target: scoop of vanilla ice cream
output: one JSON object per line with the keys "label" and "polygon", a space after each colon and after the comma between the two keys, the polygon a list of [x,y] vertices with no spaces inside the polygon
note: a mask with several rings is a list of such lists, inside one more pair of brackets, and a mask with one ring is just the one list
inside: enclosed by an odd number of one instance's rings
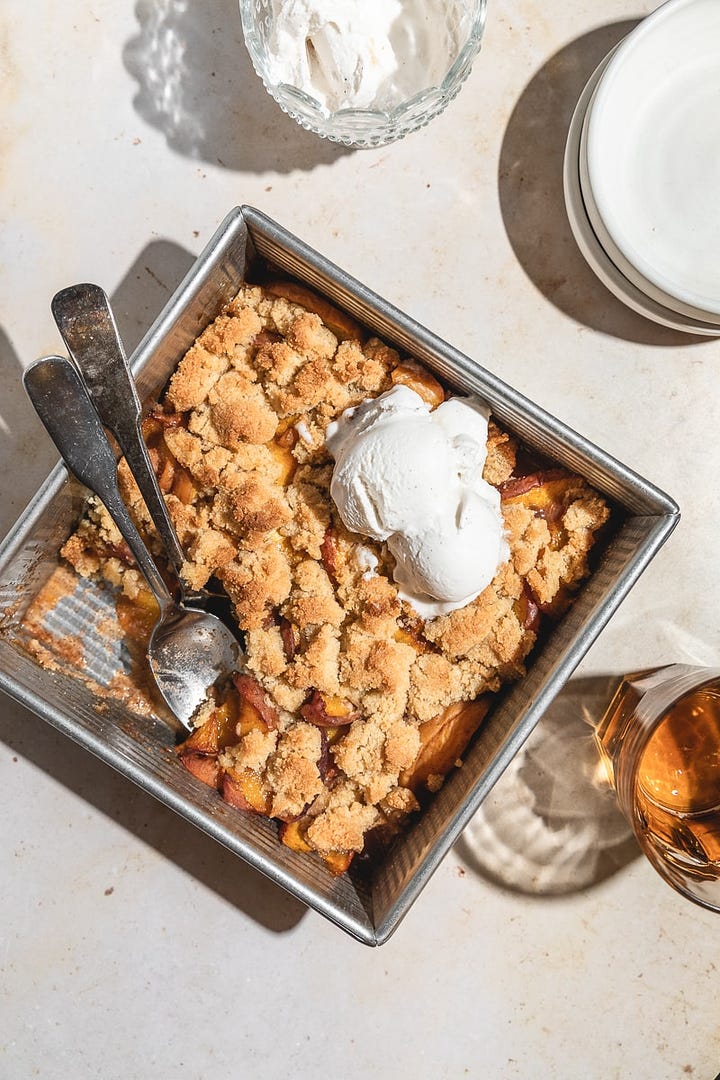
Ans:
{"label": "scoop of vanilla ice cream", "polygon": [[387,544],[396,561],[394,576],[402,595],[425,619],[466,605],[487,586],[509,554],[500,507],[499,493],[483,480],[489,410],[476,398],[450,398],[433,411],[414,390],[402,385],[347,411],[327,429],[326,441],[335,461],[330,492],[347,529]]}
{"label": "scoop of vanilla ice cream", "polygon": [[470,14],[465,0],[273,0],[272,22],[268,42],[268,71],[273,82],[293,85],[311,96],[325,109],[333,111],[343,108],[392,108],[413,95],[442,81],[468,36],[470,28]]}
{"label": "scoop of vanilla ice cream", "polygon": [[397,65],[390,38],[391,28],[402,8],[398,0],[332,0],[274,0],[273,27],[269,49],[271,75],[278,81],[294,85],[315,97],[327,108],[334,110],[346,105],[365,108],[373,103],[382,85]]}
{"label": "scoop of vanilla ice cream", "polygon": [[494,577],[499,565],[507,558],[506,545],[498,524],[497,512],[493,506],[472,491],[463,496],[456,521],[449,527],[405,534],[397,533],[389,539],[389,546],[396,561],[395,579],[410,602],[427,594],[438,600],[463,605],[476,596]]}
{"label": "scoop of vanilla ice cream", "polygon": [[[399,386],[388,393],[344,413],[339,422],[330,425],[326,438],[328,447],[336,462],[331,483],[331,494],[347,527],[353,531],[380,541],[386,540],[413,521],[424,504],[436,502],[443,497],[443,486],[450,463],[447,439],[438,425],[428,423],[429,408],[415,392],[404,386]],[[413,466],[409,468],[409,443],[413,447],[412,458]]]}

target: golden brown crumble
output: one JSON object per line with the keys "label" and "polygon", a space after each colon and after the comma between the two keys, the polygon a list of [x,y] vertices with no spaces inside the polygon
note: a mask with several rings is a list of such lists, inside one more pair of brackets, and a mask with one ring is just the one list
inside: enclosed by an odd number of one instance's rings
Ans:
{"label": "golden brown crumble", "polygon": [[[444,393],[437,381],[377,339],[366,340],[354,322],[299,286],[281,283],[267,289],[246,285],[183,357],[145,434],[186,556],[185,577],[195,589],[217,578],[228,594],[246,641],[248,675],[238,678],[233,696],[204,714],[204,723],[180,750],[185,765],[236,805],[281,819],[285,843],[338,859],[333,868],[342,870],[373,828],[397,822],[417,808],[420,789],[436,791],[486,711],[467,704],[521,676],[543,615],[559,615],[588,571],[587,557],[596,533],[608,518],[607,504],[582,480],[558,469],[517,477],[517,441],[491,420],[484,478],[500,488],[511,557],[484,592],[466,607],[424,623],[398,595],[386,546],[350,534],[339,520],[329,494],[332,461],[325,446],[325,429],[341,412],[401,381],[418,388],[434,406]],[[91,498],[87,514],[61,552],[81,576],[101,575],[132,599],[145,587],[103,505]],[[131,477],[121,468],[121,485],[139,525],[148,530],[147,514]],[[447,756],[441,769],[431,751],[436,741]]]}

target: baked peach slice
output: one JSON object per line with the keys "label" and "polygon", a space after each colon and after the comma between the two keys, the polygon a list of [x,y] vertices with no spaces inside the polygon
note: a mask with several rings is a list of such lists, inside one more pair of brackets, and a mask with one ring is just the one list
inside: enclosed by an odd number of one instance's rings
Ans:
{"label": "baked peach slice", "polygon": [[189,505],[195,501],[199,490],[190,473],[185,467],[180,465],[164,439],[165,431],[187,426],[183,414],[166,412],[158,405],[142,420],[142,432],[159,485],[164,494],[172,493],[183,505]]}
{"label": "baked peach slice", "polygon": [[522,505],[547,521],[552,536],[557,535],[559,522],[568,506],[577,496],[584,487],[583,481],[561,469],[549,469],[510,479],[500,486],[500,492],[503,505]]}
{"label": "baked peach slice", "polygon": [[416,794],[428,787],[428,780],[432,777],[445,777],[457,763],[488,712],[490,702],[485,698],[479,698],[473,701],[457,703],[449,707],[433,719],[420,725],[419,731],[421,743],[419,752],[412,766],[400,774],[399,783]]}
{"label": "baked peach slice", "polygon": [[[299,820],[291,822],[283,823],[279,826],[278,834],[281,842],[294,851],[305,854],[315,851],[308,842],[305,836],[305,824]],[[347,871],[352,861],[354,853],[337,851],[324,854],[320,856],[332,874],[338,876]]]}
{"label": "baked peach slice", "polygon": [[200,781],[208,786],[219,790],[221,786],[222,771],[216,756],[208,756],[203,754],[191,752],[185,752],[180,757],[183,766]]}
{"label": "baked peach slice", "polygon": [[181,745],[178,749],[179,754],[196,753],[204,755],[217,755],[236,739],[237,710],[234,702],[231,698],[214,709],[207,720],[193,732]]}
{"label": "baked peach slice", "polygon": [[283,822],[279,825],[278,834],[279,838],[283,844],[293,850],[300,853],[309,853],[313,850],[305,836],[305,830],[299,820]]}
{"label": "baked peach slice", "polygon": [[537,635],[541,621],[541,611],[540,606],[536,601],[528,585],[526,583],[519,599],[514,603],[514,609],[518,619],[524,630],[529,630]]}
{"label": "baked peach slice", "polygon": [[438,380],[419,364],[406,362],[400,364],[391,372],[390,376],[393,386],[404,385],[416,392],[420,398],[434,409],[445,400],[445,392]]}
{"label": "baked peach slice", "polygon": [[337,532],[331,524],[326,530],[320,549],[321,553],[321,562],[326,572],[334,585],[338,585],[338,573],[340,566],[340,555]]}
{"label": "baked peach slice", "polygon": [[419,653],[428,651],[428,643],[421,637],[422,627],[422,622],[419,620],[399,627],[393,635],[394,640],[403,644],[409,645]]}
{"label": "baked peach slice", "polygon": [[141,587],[132,599],[124,594],[119,594],[116,600],[116,612],[118,621],[127,640],[131,642],[138,642],[142,647],[146,647],[158,618],[158,608],[156,600],[147,588]]}
{"label": "baked peach slice", "polygon": [[278,626],[283,646],[283,650],[288,663],[293,661],[298,650],[300,642],[299,637],[299,632],[292,622],[283,617],[279,617]]}
{"label": "baked peach slice", "polygon": [[291,481],[297,467],[297,461],[292,452],[293,441],[292,428],[288,428],[273,440],[266,444],[278,467],[277,483],[286,487]]}
{"label": "baked peach slice", "polygon": [[220,788],[222,772],[217,759],[220,752],[236,740],[237,710],[235,699],[231,698],[214,709],[209,718],[190,735],[176,750],[184,767],[198,779],[211,787]]}
{"label": "baked peach slice", "polygon": [[344,852],[338,851],[325,854],[321,857],[330,871],[334,876],[338,876],[346,872],[349,868],[352,862],[354,856],[354,852]]}
{"label": "baked peach slice", "polygon": [[225,801],[237,808],[264,816],[270,816],[271,800],[271,793],[268,785],[259,774],[248,768],[227,770],[222,777],[222,796]]}
{"label": "baked peach slice", "polygon": [[306,721],[321,728],[331,729],[346,726],[352,723],[359,715],[358,711],[345,699],[339,696],[324,694],[317,690],[313,690],[309,698],[300,708],[300,714]]}
{"label": "baked peach slice", "polygon": [[283,280],[271,282],[265,286],[265,292],[298,305],[319,316],[324,323],[340,341],[348,340],[363,341],[365,337],[362,327],[351,316],[337,308],[325,298],[304,286],[292,281]]}
{"label": "baked peach slice", "polygon": [[278,722],[278,712],[256,678],[247,674],[234,674],[233,680],[239,699],[239,713],[237,723],[237,734],[240,738],[251,730],[256,729],[266,732],[277,728]]}

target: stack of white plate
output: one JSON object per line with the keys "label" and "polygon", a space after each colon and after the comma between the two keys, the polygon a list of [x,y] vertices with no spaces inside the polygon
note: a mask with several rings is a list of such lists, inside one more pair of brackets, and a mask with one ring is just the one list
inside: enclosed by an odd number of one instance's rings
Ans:
{"label": "stack of white plate", "polygon": [[599,65],[582,93],[571,122],[566,149],[564,175],[565,197],[572,230],[585,258],[602,282],[629,307],[658,323],[693,334],[720,335],[720,0],[668,0],[635,28]]}

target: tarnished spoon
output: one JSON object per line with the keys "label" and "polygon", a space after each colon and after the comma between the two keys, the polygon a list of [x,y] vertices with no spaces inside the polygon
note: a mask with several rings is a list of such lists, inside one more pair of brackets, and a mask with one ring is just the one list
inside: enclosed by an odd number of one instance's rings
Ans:
{"label": "tarnished spoon", "polygon": [[[157,685],[170,709],[184,726],[191,727],[191,718],[207,699],[213,687],[227,679],[242,666],[243,656],[240,644],[228,627],[213,615],[176,602],[134,524],[119,491],[115,456],[93,404],[78,372],[70,361],[60,356],[48,356],[37,361],[24,372],[24,385],[33,405],[68,467],[80,481],[101,499],[128,546],[158,603],[159,615],[148,644],[148,660]],[[180,582],[173,584],[181,596]]]}
{"label": "tarnished spoon", "polygon": [[[99,285],[82,283],[63,289],[53,297],[51,308],[55,321],[71,358],[78,368],[100,419],[115,437],[135,480],[167,554],[180,580],[184,556],[155,475],[141,431],[142,416],[141,405],[107,295]],[[187,589],[180,599],[199,599],[202,594],[190,594]]]}

